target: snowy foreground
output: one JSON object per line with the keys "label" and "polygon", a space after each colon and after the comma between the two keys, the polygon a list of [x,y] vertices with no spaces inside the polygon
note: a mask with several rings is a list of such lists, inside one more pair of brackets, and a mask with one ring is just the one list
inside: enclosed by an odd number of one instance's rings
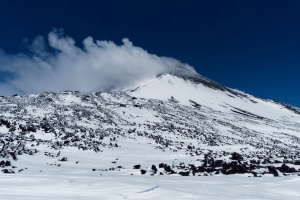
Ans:
{"label": "snowy foreground", "polygon": [[24,175],[19,174],[13,175],[0,174],[0,199],[10,200],[11,199],[31,199],[29,200],[41,199],[45,200],[50,199],[60,200],[73,199],[82,199],[86,200],[93,199],[170,199],[218,199],[230,199],[257,200],[268,199],[277,200],[288,199],[293,200],[300,199],[300,193],[299,189],[300,181],[300,177],[296,176],[292,176],[276,178],[275,177],[251,178],[237,175],[221,176],[203,177],[157,176],[132,176],[128,175],[106,176],[89,176],[73,175],[71,176],[46,174]]}

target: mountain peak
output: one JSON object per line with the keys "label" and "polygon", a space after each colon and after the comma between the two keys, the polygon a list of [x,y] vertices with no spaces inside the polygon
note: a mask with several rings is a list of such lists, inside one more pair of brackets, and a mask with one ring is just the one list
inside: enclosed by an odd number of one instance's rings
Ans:
{"label": "mountain peak", "polygon": [[246,93],[223,86],[222,85],[200,75],[191,67],[182,65],[177,67],[168,73],[164,73],[151,80],[142,84],[133,90],[128,90],[129,95],[142,98],[176,102],[179,104],[187,106],[201,105],[211,109],[226,113],[240,113],[266,119],[279,120],[286,120],[287,118],[292,121],[295,121],[295,114],[300,115],[297,109],[287,105],[272,100],[262,99]]}
{"label": "mountain peak", "polygon": [[201,75],[192,67],[186,64],[182,64],[178,65],[172,70],[168,73],[164,73],[159,75],[158,77],[167,74],[169,74],[173,76],[177,77],[186,81],[189,81],[195,84],[201,84],[212,89],[231,93],[232,95],[245,97],[247,96],[243,93],[236,90],[231,89],[220,84],[212,80]]}

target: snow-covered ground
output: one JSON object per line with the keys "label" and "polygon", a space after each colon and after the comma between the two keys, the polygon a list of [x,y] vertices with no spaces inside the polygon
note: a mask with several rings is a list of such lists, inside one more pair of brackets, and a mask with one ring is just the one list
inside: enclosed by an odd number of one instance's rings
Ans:
{"label": "snow-covered ground", "polygon": [[238,175],[224,176],[193,177],[167,176],[141,176],[119,175],[114,176],[86,175],[84,176],[79,174],[69,175],[42,174],[12,175],[8,175],[0,174],[0,199],[7,200],[15,200],[19,199],[26,200],[69,200],[80,199],[85,200],[116,199],[148,199],[179,200],[186,199],[233,200],[296,200],[300,199],[300,193],[299,189],[300,181],[300,177],[296,176],[292,176],[276,178],[272,177],[264,178],[250,178]]}

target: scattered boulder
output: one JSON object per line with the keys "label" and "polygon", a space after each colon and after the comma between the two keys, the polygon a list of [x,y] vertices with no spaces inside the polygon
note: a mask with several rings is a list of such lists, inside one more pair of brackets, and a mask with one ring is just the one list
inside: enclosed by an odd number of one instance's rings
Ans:
{"label": "scattered boulder", "polygon": [[292,173],[296,172],[296,169],[295,168],[291,168],[284,163],[281,167],[277,167],[278,170],[283,173]]}
{"label": "scattered boulder", "polygon": [[3,171],[3,173],[14,174],[16,173],[12,170],[10,169],[5,169],[1,171]]}
{"label": "scattered boulder", "polygon": [[273,166],[268,166],[268,169],[270,173],[274,175],[274,177],[278,177],[279,175],[275,167]]}
{"label": "scattered boulder", "polygon": [[230,155],[233,156],[229,159],[236,160],[243,160],[242,154],[241,156],[239,153],[235,152]]}
{"label": "scattered boulder", "polygon": [[11,162],[7,160],[6,161],[2,160],[0,163],[0,167],[4,167],[11,166]]}
{"label": "scattered boulder", "polygon": [[141,165],[137,164],[139,165],[135,165],[134,164],[133,169],[140,169]]}
{"label": "scattered boulder", "polygon": [[164,170],[169,173],[171,174],[175,174],[176,172],[172,170],[170,166],[168,165],[164,165]]}
{"label": "scattered boulder", "polygon": [[7,160],[5,163],[5,166],[11,166],[11,162]]}
{"label": "scattered boulder", "polygon": [[63,157],[63,158],[58,161],[67,162],[68,161],[67,157]]}
{"label": "scattered boulder", "polygon": [[168,165],[164,165],[164,170],[167,172],[171,172],[172,170],[170,166]]}
{"label": "scattered boulder", "polygon": [[153,173],[156,174],[158,170],[157,169],[155,165],[152,165],[151,169],[155,172]]}
{"label": "scattered boulder", "polygon": [[189,173],[189,171],[185,171],[185,172],[182,171],[177,174],[180,174],[182,176],[189,176],[190,171]]}

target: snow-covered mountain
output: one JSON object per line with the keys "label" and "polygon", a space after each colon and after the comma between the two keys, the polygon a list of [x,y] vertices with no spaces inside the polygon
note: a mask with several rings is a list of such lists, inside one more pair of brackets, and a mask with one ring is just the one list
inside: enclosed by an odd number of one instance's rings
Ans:
{"label": "snow-covered mountain", "polygon": [[16,95],[10,97],[0,96],[0,165],[4,173],[19,174],[33,174],[37,173],[70,175],[74,174],[91,175],[146,175],[159,176],[163,175],[180,176],[199,176],[231,174],[243,174],[247,176],[279,176],[300,173],[300,109],[276,101],[263,99],[232,89],[223,86],[198,74],[192,69],[180,67],[169,73],[160,75],[134,88],[124,91],[85,93],[75,91],[65,91],[60,93],[46,92],[40,94]]}

